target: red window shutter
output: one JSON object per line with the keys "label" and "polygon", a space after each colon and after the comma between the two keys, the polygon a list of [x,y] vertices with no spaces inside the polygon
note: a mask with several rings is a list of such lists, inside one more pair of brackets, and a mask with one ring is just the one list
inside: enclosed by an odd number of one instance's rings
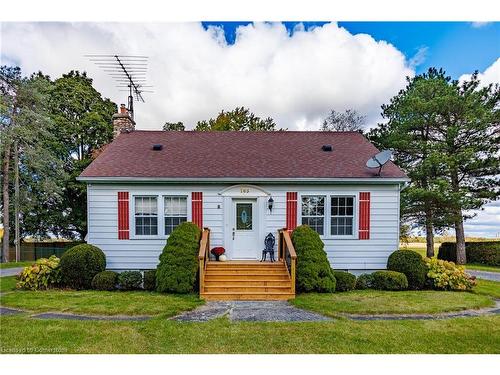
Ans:
{"label": "red window shutter", "polygon": [[359,240],[368,240],[370,237],[370,192],[360,192],[359,197]]}
{"label": "red window shutter", "polygon": [[129,239],[129,192],[118,192],[118,240],[124,240]]}
{"label": "red window shutter", "polygon": [[297,226],[297,192],[287,192],[286,195],[286,227],[288,231],[293,231]]}
{"label": "red window shutter", "polygon": [[203,196],[202,192],[192,192],[192,222],[196,224],[202,229],[203,227]]}

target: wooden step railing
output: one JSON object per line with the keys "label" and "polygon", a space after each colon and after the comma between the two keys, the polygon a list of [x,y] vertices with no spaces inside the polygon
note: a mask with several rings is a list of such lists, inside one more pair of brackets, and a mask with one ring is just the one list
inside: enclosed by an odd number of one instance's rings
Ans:
{"label": "wooden step railing", "polygon": [[198,257],[199,261],[199,292],[203,294],[204,288],[206,267],[209,260],[210,242],[210,228],[204,228],[201,235],[199,251]]}
{"label": "wooden step railing", "polygon": [[290,234],[287,229],[281,229],[277,232],[279,233],[278,254],[279,260],[284,262],[287,267],[291,282],[291,290],[294,295],[295,293],[295,280],[297,256],[291,239]]}

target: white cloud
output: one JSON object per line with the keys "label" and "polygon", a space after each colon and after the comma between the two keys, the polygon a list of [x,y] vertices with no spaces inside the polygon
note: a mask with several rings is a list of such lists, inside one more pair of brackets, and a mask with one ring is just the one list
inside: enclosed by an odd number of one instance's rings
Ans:
{"label": "white cloud", "polygon": [[409,62],[409,66],[413,69],[424,62],[427,57],[429,49],[427,46],[423,46],[419,48],[418,49],[414,56],[410,58]]}
{"label": "white cloud", "polygon": [[[493,84],[500,83],[500,58],[498,58],[493,64],[488,67],[485,71],[478,74],[478,77],[481,83],[481,86],[485,86],[489,84]],[[469,80],[472,74],[465,74],[459,77],[459,81],[461,82],[465,80]]]}
{"label": "white cloud", "polygon": [[405,85],[405,77],[414,75],[413,69],[400,51],[385,41],[375,41],[371,36],[364,34],[353,35],[333,23],[307,31],[298,27],[291,37],[282,24],[258,24],[238,27],[235,45],[228,45],[220,28],[212,27],[206,30],[198,23],[141,24],[97,23],[3,23],[2,28],[2,63],[14,61],[19,63],[26,74],[39,69],[55,78],[72,69],[87,70],[101,92],[118,103],[125,102],[126,94],[114,89],[114,82],[82,55],[91,53],[147,54],[150,58],[148,81],[155,86],[155,94],[145,94],[146,104],[136,103],[136,119],[140,129],[160,129],[165,121],[182,121],[191,129],[198,120],[214,116],[221,110],[243,105],[260,115],[273,117],[281,128],[316,130],[330,109],[344,110],[352,107],[367,115],[369,123],[373,124],[379,119],[380,105],[385,103]]}
{"label": "white cloud", "polygon": [[471,26],[474,28],[481,28],[486,26],[492,23],[493,22],[471,22]]}

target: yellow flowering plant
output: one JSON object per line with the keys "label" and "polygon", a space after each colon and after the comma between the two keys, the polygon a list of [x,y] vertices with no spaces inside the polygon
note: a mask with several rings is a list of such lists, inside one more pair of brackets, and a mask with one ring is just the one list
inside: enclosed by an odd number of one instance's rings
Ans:
{"label": "yellow flowering plant", "polygon": [[427,276],[428,279],[431,283],[433,288],[445,290],[471,290],[476,284],[475,278],[466,273],[464,267],[456,265],[455,263],[435,258],[424,258],[424,261],[428,269]]}
{"label": "yellow flowering plant", "polygon": [[60,259],[53,255],[49,258],[40,258],[33,264],[24,268],[19,277],[19,281],[15,287],[22,289],[34,290],[47,289],[55,286],[61,282],[61,274],[59,264]]}

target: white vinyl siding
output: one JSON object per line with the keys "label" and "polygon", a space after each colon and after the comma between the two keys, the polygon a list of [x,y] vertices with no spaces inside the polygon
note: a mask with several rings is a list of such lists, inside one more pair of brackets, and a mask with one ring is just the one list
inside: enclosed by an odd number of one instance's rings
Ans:
{"label": "white vinyl siding", "polygon": [[[185,196],[187,205],[187,221],[191,221],[191,191],[203,191],[203,224],[211,230],[211,246],[225,246],[225,231],[231,231],[229,220],[224,220],[224,205],[231,200],[218,194],[232,184],[195,184],[191,185],[155,184],[107,184],[88,184],[88,242],[101,248],[106,254],[108,268],[117,270],[132,269],[151,269],[156,267],[159,257],[168,237],[164,235],[164,196]],[[388,256],[399,247],[399,185],[389,185],[268,185],[262,184],[257,185],[269,192],[274,200],[273,211],[266,210],[268,197],[258,198],[258,202],[263,207],[260,218],[254,217],[255,225],[262,225],[261,247],[263,248],[265,235],[272,233],[277,237],[277,231],[285,226],[286,218],[286,192],[295,191],[299,193],[298,216],[298,223],[302,223],[300,197],[308,195],[325,196],[327,205],[325,209],[325,234],[322,238],[328,258],[333,268],[349,270],[357,273],[385,268]],[[134,236],[133,216],[132,209],[134,196],[158,196],[158,222],[159,234],[153,238]],[[355,197],[353,232],[353,236],[330,236],[331,211],[327,208],[331,205],[331,196],[346,196]],[[130,240],[118,240],[117,215],[117,195],[118,191],[128,191],[130,195],[131,217]],[[370,240],[358,240],[358,208],[359,192],[371,192]]]}

